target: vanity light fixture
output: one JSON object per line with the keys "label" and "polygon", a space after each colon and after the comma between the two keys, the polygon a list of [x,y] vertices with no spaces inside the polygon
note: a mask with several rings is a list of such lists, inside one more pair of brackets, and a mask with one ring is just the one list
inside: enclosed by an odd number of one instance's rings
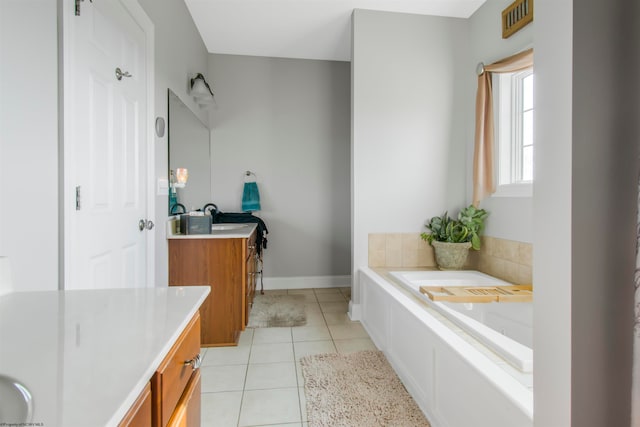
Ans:
{"label": "vanity light fixture", "polygon": [[184,168],[177,168],[176,171],[176,180],[175,187],[180,188],[184,188],[187,182],[188,178],[188,169]]}
{"label": "vanity light fixture", "polygon": [[194,99],[196,103],[200,105],[201,107],[207,105],[214,103],[214,95],[209,85],[202,74],[198,73],[195,77],[190,80],[190,92]]}

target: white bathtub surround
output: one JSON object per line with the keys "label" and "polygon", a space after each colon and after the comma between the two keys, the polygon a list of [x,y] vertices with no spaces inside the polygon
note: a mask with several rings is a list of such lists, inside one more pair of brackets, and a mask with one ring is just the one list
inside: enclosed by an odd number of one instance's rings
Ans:
{"label": "white bathtub surround", "polygon": [[361,297],[362,323],[377,347],[382,350],[412,396],[434,426],[460,427],[533,426],[533,396],[531,375],[518,372],[472,337],[465,337],[465,333],[406,290],[368,268],[359,270]]}
{"label": "white bathtub surround", "polygon": [[[481,236],[481,249],[477,251],[470,251],[464,269],[477,270],[512,283],[521,284],[532,284],[532,245],[529,243],[503,239],[489,236]],[[378,268],[437,268],[433,247],[421,239],[419,233],[370,233],[368,243],[368,266]]]}
{"label": "white bathtub surround", "polygon": [[533,372],[533,310],[532,303],[454,303],[433,301],[419,291],[420,286],[507,286],[511,284],[482,273],[474,271],[396,271],[389,274],[398,279],[411,293],[437,311],[483,344],[521,372],[529,373]]}
{"label": "white bathtub surround", "polygon": [[[528,243],[509,240],[487,236],[481,236],[481,250],[470,252],[464,269],[476,270],[515,284],[532,284],[532,245]],[[426,269],[437,268],[433,248],[420,238],[420,233],[368,233],[368,267],[377,268],[409,269],[414,268]],[[350,302],[349,313],[352,320],[361,320],[360,299],[356,296],[355,300]],[[354,278],[356,287],[359,279]]]}

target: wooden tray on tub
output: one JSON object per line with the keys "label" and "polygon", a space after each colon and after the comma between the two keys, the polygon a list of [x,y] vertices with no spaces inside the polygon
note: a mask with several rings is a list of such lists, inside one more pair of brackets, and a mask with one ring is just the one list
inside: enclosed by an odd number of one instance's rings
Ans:
{"label": "wooden tray on tub", "polygon": [[533,294],[532,285],[513,285],[509,286],[449,286],[445,287],[437,286],[420,286],[420,292],[426,295],[433,301],[464,302],[475,302],[479,303],[496,302],[530,302],[533,298]]}

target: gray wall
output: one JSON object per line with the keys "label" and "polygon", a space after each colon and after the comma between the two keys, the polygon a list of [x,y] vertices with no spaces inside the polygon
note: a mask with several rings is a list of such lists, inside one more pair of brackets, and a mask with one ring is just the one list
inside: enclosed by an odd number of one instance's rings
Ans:
{"label": "gray wall", "polygon": [[[353,17],[352,87],[352,172],[353,194],[352,222],[353,226],[353,277],[360,268],[367,265],[368,234],[379,232],[404,232],[417,233],[424,230],[424,223],[429,217],[461,208],[465,203],[466,161],[466,116],[456,109],[463,104],[467,90],[464,75],[469,72],[465,67],[468,62],[468,43],[467,20],[461,19],[359,10],[354,10]],[[358,281],[354,277],[353,303],[359,304]]]}
{"label": "gray wall", "polygon": [[[167,119],[167,88],[172,89],[178,96],[204,123],[208,122],[207,111],[197,106],[188,94],[189,79],[197,73],[203,73],[209,81],[207,70],[207,50],[183,1],[169,1],[139,0],[139,2],[155,26],[155,115]],[[156,286],[166,286],[168,282],[168,255],[165,224],[168,216],[168,195],[157,195],[155,199],[156,246],[155,251],[155,276]],[[167,134],[162,138],[155,137],[155,172],[157,178],[168,179],[168,155]]]}
{"label": "gray wall", "polygon": [[[459,107],[467,113],[467,122],[468,172],[473,170],[474,133],[475,127],[475,103],[477,84],[476,66],[480,61],[488,64],[526,49],[533,46],[533,36],[535,21],[531,23],[507,39],[502,39],[501,22],[501,11],[513,2],[511,0],[489,0],[473,14],[468,21],[469,27],[469,43],[470,49],[468,71],[465,75],[465,81],[469,81],[469,89],[465,103]],[[488,210],[490,214],[486,226],[486,235],[512,240],[527,242],[532,242],[533,236],[533,197],[497,197],[493,196],[485,199],[481,202],[481,207]],[[467,187],[467,200],[471,202],[473,189],[472,180],[472,175],[470,172]]]}
{"label": "gray wall", "polygon": [[629,426],[633,307],[634,237],[637,193],[640,89],[637,83],[640,40],[637,23],[640,18],[637,2],[584,0],[579,2],[540,1],[536,3],[535,57],[536,79],[536,182],[534,188],[534,272],[536,295],[534,303],[535,389],[535,426]]}
{"label": "gray wall", "polygon": [[[634,308],[635,235],[639,157],[640,86],[638,82],[640,53],[640,8],[637,1],[607,1],[582,0],[573,10],[573,72],[572,169],[571,216],[572,220],[571,305],[572,338],[571,343],[572,365],[572,424],[578,426],[629,425],[632,347]],[[592,28],[597,21],[597,32]]]}
{"label": "gray wall", "polygon": [[0,206],[0,256],[9,256],[11,264],[15,290],[58,290],[58,135],[58,43],[57,4],[53,0],[1,0],[0,6],[0,183],[2,190]]}
{"label": "gray wall", "polygon": [[218,107],[211,112],[212,136],[212,200],[224,212],[240,212],[244,172],[250,170],[256,174],[261,197],[262,210],[258,213],[266,222],[269,232],[264,270],[266,277],[343,276],[350,272],[349,173],[350,158],[349,147],[349,63],[341,62],[220,55],[210,55],[209,67]]}

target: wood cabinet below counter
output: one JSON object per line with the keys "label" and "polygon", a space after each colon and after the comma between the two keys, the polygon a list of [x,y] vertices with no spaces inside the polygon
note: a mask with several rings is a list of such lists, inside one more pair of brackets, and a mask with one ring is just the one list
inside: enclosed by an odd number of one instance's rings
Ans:
{"label": "wood cabinet below counter", "polygon": [[139,396],[136,401],[117,427],[148,427],[152,426],[152,406],[151,387],[149,382],[147,384],[143,391]]}
{"label": "wood cabinet below counter", "polygon": [[201,339],[203,347],[237,345],[240,333],[246,327],[255,289],[255,249],[256,233],[255,228],[248,238],[186,238],[169,240],[169,286],[209,286],[211,291],[200,310],[202,320]]}
{"label": "wood cabinet below counter", "polygon": [[[151,381],[153,401],[153,427],[161,427],[178,425],[171,422],[174,418],[179,417],[178,413],[186,411],[184,402],[187,394],[191,393],[195,382],[199,389],[200,377],[199,369],[200,365],[200,332],[201,326],[200,315],[197,313],[183,332],[155,373]],[[199,408],[200,393],[197,394],[197,402],[189,397],[186,403],[191,403]]]}
{"label": "wood cabinet below counter", "polygon": [[118,426],[119,427],[199,427],[201,423],[200,412],[201,404],[200,369],[200,316],[198,311],[191,320],[160,365],[151,379]]}

